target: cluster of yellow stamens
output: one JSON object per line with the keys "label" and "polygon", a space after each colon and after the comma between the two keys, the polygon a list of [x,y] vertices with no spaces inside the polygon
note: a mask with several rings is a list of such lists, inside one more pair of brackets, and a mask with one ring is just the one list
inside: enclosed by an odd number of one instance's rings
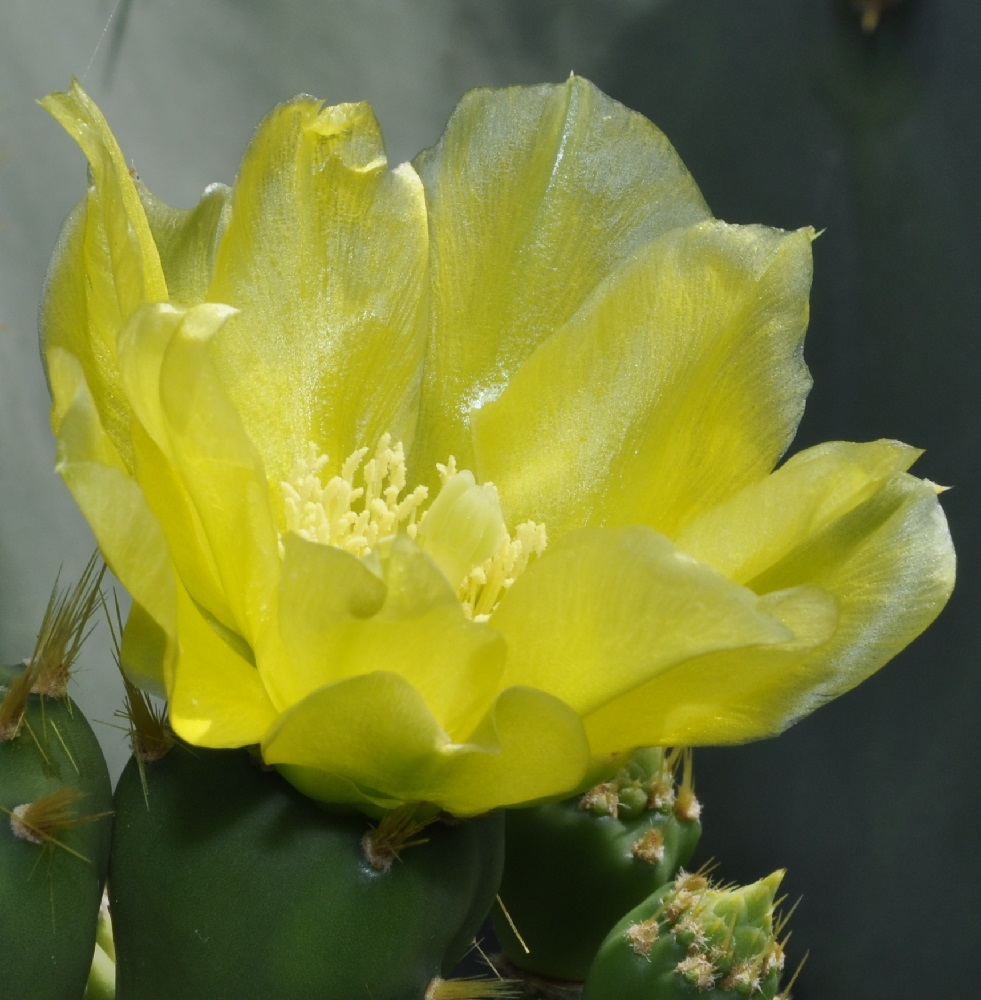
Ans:
{"label": "cluster of yellow stamens", "polygon": [[[546,528],[543,524],[527,520],[517,526],[513,536],[504,528],[498,549],[491,556],[472,568],[457,587],[457,594],[468,616],[478,621],[486,620],[497,605],[504,593],[524,570],[532,557],[540,555],[545,550],[547,542]],[[455,463],[451,457],[449,466],[437,466],[444,484],[455,474]]]}
{"label": "cluster of yellow stamens", "polygon": [[[364,461],[370,449],[361,447],[343,463],[340,474],[323,483],[321,473],[330,458],[320,452],[314,443],[309,443],[306,455],[295,463],[289,481],[281,483],[285,500],[287,529],[310,541],[341,548],[360,558],[370,554],[381,539],[395,534],[400,528],[415,538],[417,513],[429,495],[426,487],[418,486],[406,497],[399,499],[406,482],[406,466],[403,446],[400,441],[392,447],[390,434],[381,437],[372,459]],[[360,469],[362,485],[355,487],[355,478]]]}
{"label": "cluster of yellow stamens", "polygon": [[[282,483],[287,530],[313,542],[338,547],[360,558],[370,555],[381,541],[402,531],[425,548],[448,577],[468,618],[484,622],[532,558],[543,553],[547,542],[545,526],[529,520],[517,526],[513,535],[505,528],[496,491],[490,482],[477,486],[471,473],[458,471],[454,457],[437,466],[442,486],[437,501],[423,509],[429,497],[426,486],[418,486],[406,495],[406,464],[403,444],[383,435],[371,459],[365,461],[369,448],[359,448],[343,464],[339,473],[324,482],[322,473],[330,460],[311,442],[305,455],[294,464],[289,480]],[[453,543],[461,534],[466,542],[462,550]],[[447,502],[439,502],[445,490]]]}

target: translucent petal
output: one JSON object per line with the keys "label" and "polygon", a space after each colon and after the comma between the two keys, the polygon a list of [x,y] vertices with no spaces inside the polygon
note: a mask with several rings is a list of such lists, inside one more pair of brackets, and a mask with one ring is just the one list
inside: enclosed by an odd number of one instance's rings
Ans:
{"label": "translucent petal", "polygon": [[205,304],[186,311],[166,349],[160,369],[160,398],[174,465],[192,501],[214,559],[232,618],[224,623],[251,643],[267,617],[279,568],[278,537],[262,461],[245,432],[238,412],[224,391],[209,350],[213,336],[224,337],[228,308]]}
{"label": "translucent petal", "polygon": [[[52,379],[56,381],[66,405],[59,424],[57,469],[93,531],[108,565],[136,600],[143,605],[165,637],[173,637],[175,626],[174,586],[164,535],[137,483],[131,478],[100,424],[99,415],[77,359],[60,349],[51,349],[49,362]],[[124,665],[132,680],[159,693],[162,685],[162,661],[148,658],[139,662],[124,657]]]}
{"label": "translucent petal", "polygon": [[833,442],[816,446],[792,456],[781,468],[695,519],[677,536],[677,544],[696,558],[711,565],[730,578],[749,584],[818,535],[850,510],[871,498],[895,473],[906,471],[922,452],[899,442],[885,440],[866,444]]}
{"label": "translucent petal", "polygon": [[788,724],[858,684],[893,658],[936,618],[952,593],[955,575],[955,557],[949,531],[934,485],[898,472],[874,495],[822,532],[816,532],[807,545],[754,581],[754,588],[785,587],[798,580],[817,585],[834,594],[839,604],[839,626],[832,641],[809,657],[808,668],[823,670],[825,680],[797,704]]}
{"label": "translucent petal", "polygon": [[582,78],[573,77],[561,85],[472,91],[461,100],[438,144],[413,161],[426,188],[432,247],[432,320],[416,454],[416,476],[429,477],[434,463],[454,453],[461,467],[475,468],[483,480],[490,478],[473,463],[469,429],[470,412],[496,398],[535,348],[570,319],[594,290],[647,243],[668,230],[707,218],[710,214],[690,176],[665,137],[650,122],[607,97]]}
{"label": "translucent petal", "polygon": [[647,527],[584,529],[565,536],[525,570],[504,598],[491,620],[508,642],[508,658],[503,685],[518,683],[540,688],[584,714],[689,659],[717,649],[748,647],[791,641],[793,634],[756,595],[681,552],[667,539]]}
{"label": "translucent petal", "polygon": [[295,534],[285,536],[282,568],[276,598],[277,616],[256,642],[256,661],[271,699],[280,711],[285,709],[318,687],[337,679],[333,672],[338,666],[329,656],[331,632],[339,623],[367,618],[375,614],[384,602],[386,592],[385,583],[358,558],[338,548],[308,541]]}
{"label": "translucent petal", "polygon": [[[47,273],[39,313],[40,346],[48,387],[52,397],[51,423],[53,431],[57,434],[65,411],[71,402],[75,384],[86,379],[86,372],[78,355],[84,356],[95,385],[105,385],[106,376],[98,366],[93,365],[87,329],[83,324],[79,329],[79,318],[86,318],[87,304],[84,271],[80,265],[84,252],[86,199],[83,199],[67,217],[62,227]],[[53,366],[58,354],[73,358],[80,369],[77,375],[73,373],[67,385],[67,393]],[[99,342],[96,349],[102,355],[114,360],[115,331],[111,333],[108,344]]]}
{"label": "translucent petal", "polygon": [[893,657],[932,622],[947,601],[954,583],[955,556],[935,485],[902,472],[918,452],[895,442],[884,441],[863,445],[831,443],[801,453],[758,486],[692,525],[685,543],[708,559],[726,563],[756,591],[761,594],[807,583],[833,593],[839,605],[839,626],[831,642],[808,656],[807,668],[817,680],[790,711],[785,725],[859,683]]}
{"label": "translucent petal", "polygon": [[429,558],[409,538],[395,538],[384,560],[384,577],[388,587],[355,556],[290,535],[286,541],[279,597],[279,628],[257,651],[257,661],[269,692],[280,709],[295,703],[321,687],[355,675],[381,670],[402,676],[421,696],[440,727],[453,739],[459,740],[473,729],[497,691],[505,652],[499,635],[488,626],[467,620],[452,590]]}
{"label": "translucent petal", "polygon": [[62,348],[51,346],[48,351],[47,362],[49,384],[55,400],[53,422],[58,443],[60,462],[92,462],[112,467],[124,472],[129,471],[116,448],[103,428],[98,408],[86,379],[83,365],[77,357]]}
{"label": "translucent petal", "polygon": [[478,566],[494,556],[507,533],[496,488],[489,484],[477,485],[472,472],[464,470],[447,481],[429,507],[418,529],[417,540],[438,566],[454,588],[460,585],[474,566]]}
{"label": "translucent petal", "polygon": [[165,631],[158,621],[134,600],[123,631],[119,653],[120,667],[129,679],[138,687],[166,700],[165,678],[172,669],[177,650],[176,634]]}
{"label": "translucent petal", "polygon": [[[95,535],[105,562],[135,600],[142,604],[164,634],[172,639],[174,632],[174,580],[168,559],[165,539],[137,484],[118,469],[99,463],[59,463],[59,472]],[[134,682],[159,692],[162,679],[162,664],[147,659],[139,669],[134,659],[128,657],[123,663]],[[136,676],[151,671],[152,676]]]}
{"label": "translucent petal", "polygon": [[215,351],[215,364],[248,433],[257,446],[273,483],[284,480],[311,440],[332,460],[326,472],[336,474],[344,460],[361,445],[373,446],[385,431],[408,446],[412,438],[425,338],[425,271],[428,253],[423,192],[418,178],[408,166],[388,171],[378,127],[367,104],[324,107],[312,98],[300,98],[276,108],[260,125],[245,156],[232,194],[230,218],[218,248],[208,298],[240,309]]}
{"label": "translucent petal", "polygon": [[527,804],[546,798],[567,795],[581,787],[588,763],[588,746],[579,716],[560,700],[545,692],[528,687],[515,686],[503,690],[488,712],[481,726],[468,742],[479,748],[477,752],[463,753],[456,758],[444,782],[446,800],[462,815],[474,815],[500,806]]}
{"label": "translucent petal", "polygon": [[[269,763],[311,769],[297,776],[304,791],[317,797],[321,790],[335,801],[346,787],[354,786],[357,795],[384,806],[400,801],[428,801],[456,815],[474,815],[496,807],[530,801],[578,786],[586,767],[587,750],[579,718],[560,702],[537,690],[513,689],[503,692],[489,711],[478,732],[466,743],[453,743],[433,717],[421,695],[403,678],[383,671],[351,678],[319,690],[280,717],[262,745],[263,757]],[[318,783],[316,771],[323,773],[323,783]]]}
{"label": "translucent petal", "polygon": [[812,693],[825,674],[810,667],[807,654],[828,641],[839,624],[838,604],[829,592],[806,586],[772,594],[761,600],[761,606],[784,624],[792,638],[782,643],[721,649],[700,654],[694,647],[690,658],[681,658],[672,668],[642,681],[635,689],[620,694],[583,716],[593,754],[606,755],[634,746],[665,745],[683,746],[734,743],[771,735],[784,729],[794,718],[798,706]]}
{"label": "translucent petal", "polygon": [[183,588],[178,586],[178,627],[180,640],[177,660],[166,679],[169,696],[169,718],[176,734],[193,745],[216,748],[241,746],[259,743],[277,715],[263,687],[255,666],[241,655],[203,615]]}
{"label": "translucent petal", "polygon": [[[171,560],[194,600],[220,620],[231,623],[233,617],[204,527],[185,484],[175,466],[168,422],[162,406],[160,385],[161,369],[166,352],[186,316],[185,312],[164,304],[143,307],[136,312],[117,338],[121,389],[128,399],[133,415],[130,430],[135,475],[147,502],[164,531]],[[211,318],[219,325],[224,317],[218,313]]]}
{"label": "translucent petal", "polygon": [[263,759],[270,764],[288,764],[312,767],[349,780],[366,791],[372,789],[407,800],[426,799],[424,776],[450,741],[433,717],[421,696],[404,678],[384,671],[354,676],[320,689],[280,716],[262,744]]}
{"label": "translucent petal", "polygon": [[156,249],[134,183],[121,152],[101,113],[75,80],[68,93],[52,94],[40,102],[79,144],[88,159],[91,183],[87,196],[66,223],[50,266],[41,313],[42,346],[45,353],[52,347],[62,347],[79,359],[99,411],[101,423],[123,458],[128,463],[128,413],[118,390],[115,356],[116,334],[130,314],[146,302],[167,300],[167,290]]}
{"label": "translucent petal", "polygon": [[189,210],[174,208],[158,198],[138,181],[137,187],[166,280],[170,300],[178,305],[189,306],[203,302],[212,278],[214,254],[229,219],[231,189],[221,184],[210,184],[198,205]]}
{"label": "translucent petal", "polygon": [[807,639],[808,624],[820,626],[820,613],[798,603],[790,622],[785,606],[780,612],[800,640],[791,646],[715,653],[653,680],[621,700],[608,704],[585,720],[593,748],[599,753],[623,742],[683,744],[739,742],[777,733],[869,676],[899,652],[934,619],[948,599],[954,580],[954,553],[935,487],[902,472],[917,452],[893,441],[865,445],[829,444],[803,452],[771,476],[691,524],[681,538],[686,548],[745,581],[767,601],[784,600],[783,594],[824,594],[833,597],[837,623],[829,636],[819,628]]}
{"label": "translucent petal", "polygon": [[713,221],[671,232],[640,250],[632,261],[604,283],[570,321],[530,357],[498,399],[474,414],[475,445],[481,473],[498,487],[508,520],[537,519],[547,523],[552,538],[576,525],[646,523],[671,536],[692,517],[769,473],[794,436],[811,382],[801,356],[811,272],[810,232],[785,233],[760,227],[732,226]]}

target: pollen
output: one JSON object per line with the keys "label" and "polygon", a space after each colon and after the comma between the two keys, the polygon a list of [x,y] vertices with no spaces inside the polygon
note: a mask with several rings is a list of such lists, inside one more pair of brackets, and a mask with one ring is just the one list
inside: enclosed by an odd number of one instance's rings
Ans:
{"label": "pollen", "polygon": [[315,543],[338,547],[360,558],[368,557],[382,541],[401,532],[418,541],[448,578],[468,619],[486,621],[530,561],[544,552],[547,542],[546,526],[532,521],[522,522],[511,533],[505,525],[497,492],[492,483],[477,484],[472,472],[458,469],[454,458],[436,466],[441,485],[431,504],[427,487],[421,485],[406,493],[407,471],[403,444],[383,434],[370,460],[368,447],[359,448],[344,461],[339,474],[324,480],[324,470],[331,460],[310,442],[304,455],[295,463],[288,480],[282,482],[287,530]]}

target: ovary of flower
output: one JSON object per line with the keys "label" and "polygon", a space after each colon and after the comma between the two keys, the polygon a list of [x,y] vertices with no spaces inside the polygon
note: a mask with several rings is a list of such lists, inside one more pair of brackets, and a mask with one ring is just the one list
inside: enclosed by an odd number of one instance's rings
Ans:
{"label": "ovary of flower", "polygon": [[[513,537],[504,524],[496,489],[492,483],[477,484],[472,472],[458,470],[453,456],[437,467],[441,482],[439,493],[427,510],[421,509],[428,498],[428,488],[420,485],[400,500],[406,484],[406,462],[402,442],[393,443],[387,432],[380,440],[372,458],[366,462],[368,447],[359,448],[342,463],[341,472],[324,483],[320,474],[330,459],[310,442],[305,455],[295,463],[289,480],[282,482],[287,529],[310,541],[341,548],[360,558],[370,555],[380,542],[402,530],[421,545],[438,564],[456,592],[466,616],[476,621],[486,621],[504,594],[535,556],[543,554],[547,543],[546,526],[529,520],[517,526]],[[359,472],[363,485],[354,485]]]}

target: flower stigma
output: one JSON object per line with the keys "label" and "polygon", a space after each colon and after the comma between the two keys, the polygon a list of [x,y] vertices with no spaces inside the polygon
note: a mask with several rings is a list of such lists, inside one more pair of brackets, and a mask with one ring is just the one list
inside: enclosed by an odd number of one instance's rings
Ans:
{"label": "flower stigma", "polygon": [[360,447],[344,461],[340,473],[324,482],[322,473],[330,458],[309,442],[305,454],[295,462],[288,480],[281,482],[288,530],[309,541],[340,548],[359,558],[368,558],[381,542],[401,532],[419,543],[451,583],[468,619],[486,622],[504,594],[532,560],[546,550],[547,536],[545,525],[529,520],[517,525],[512,536],[505,523],[496,487],[490,482],[478,484],[472,471],[457,469],[454,457],[437,467],[442,485],[428,508],[429,490],[421,484],[406,494],[406,463],[403,442],[392,443],[390,433],[383,434],[371,458],[366,461],[370,448]]}

